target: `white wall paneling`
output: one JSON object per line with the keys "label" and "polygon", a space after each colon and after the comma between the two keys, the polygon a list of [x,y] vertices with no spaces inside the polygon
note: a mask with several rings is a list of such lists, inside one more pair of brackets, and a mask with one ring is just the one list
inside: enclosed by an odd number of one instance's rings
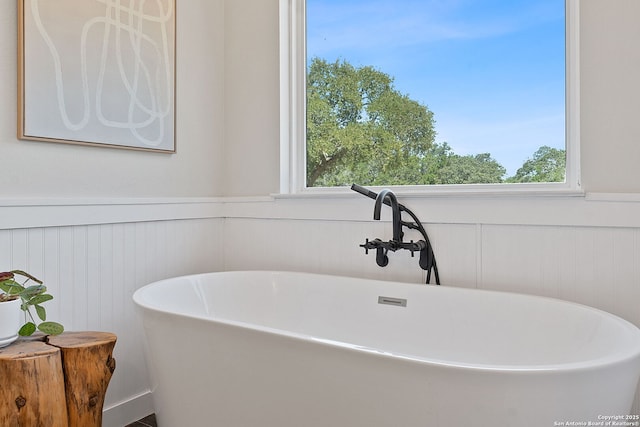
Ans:
{"label": "white wall paneling", "polygon": [[[640,296],[640,228],[593,227],[433,224],[425,224],[435,250],[443,285],[473,287],[482,289],[524,293],[559,298],[600,308],[618,315],[640,326],[640,312],[636,309]],[[367,238],[390,239],[392,230],[389,221],[349,221],[259,218],[227,218],[225,225],[225,270],[256,269],[282,269],[365,277],[421,283],[424,277],[417,260],[404,250],[389,254],[390,262],[386,268],[377,267],[374,254],[365,255],[359,245]],[[419,238],[407,233],[407,238]]]}
{"label": "white wall paneling", "polygon": [[482,288],[521,292],[559,298],[596,307],[617,314],[640,326],[640,312],[637,308],[640,297],[640,229],[633,228],[581,227],[541,227],[483,226],[482,245],[483,269]]}
{"label": "white wall paneling", "polygon": [[[0,230],[0,264],[4,268],[23,268],[42,278],[55,296],[49,307],[49,317],[60,321],[70,330],[109,330],[119,335],[115,356],[119,363],[106,398],[105,426],[119,427],[153,410],[149,397],[149,386],[143,355],[141,327],[130,296],[140,286],[167,277],[217,270],[274,269],[302,271],[423,283],[426,275],[407,251],[391,253],[389,266],[378,268],[373,252],[366,256],[359,246],[367,238],[389,239],[392,233],[389,209],[383,209],[382,221],[372,221],[373,204],[364,200],[275,200],[264,198],[256,200],[229,200],[207,203],[186,218],[122,222],[118,213],[116,222],[65,226],[38,226],[33,220],[28,228],[7,228]],[[437,257],[443,285],[519,292],[556,297],[605,309],[640,326],[637,304],[640,299],[640,227],[458,223],[455,218],[448,222],[424,221]],[[423,219],[432,216],[424,201],[404,201]],[[420,237],[408,232],[408,239]],[[337,219],[341,211],[345,219]]]}
{"label": "white wall paneling", "polygon": [[[640,227],[542,225],[424,223],[435,250],[443,285],[515,292],[559,298],[600,308],[622,317],[640,327]],[[389,254],[390,262],[386,268],[377,267],[374,254],[366,255],[358,246],[367,238],[391,239],[392,228],[385,208],[382,221],[362,220],[336,220],[331,218],[333,206],[327,206],[328,218],[323,220],[312,202],[304,208],[300,202],[297,219],[281,218],[274,206],[265,206],[266,215],[260,218],[254,205],[243,211],[247,216],[227,217],[225,221],[225,269],[276,269],[305,271],[417,283],[423,283],[425,277],[416,259],[403,251]],[[640,392],[635,401],[634,413],[640,412]],[[241,206],[229,206],[227,212],[241,213]],[[359,217],[359,212],[347,211],[344,216]]]}
{"label": "white wall paneling", "polygon": [[300,271],[387,279],[400,278],[406,281],[422,281],[422,274],[416,258],[411,259],[408,253],[389,254],[390,262],[388,267],[383,269],[376,265],[374,252],[366,256],[363,249],[358,246],[367,238],[384,237],[387,233],[387,223],[308,220],[294,220],[243,218],[226,218],[225,237],[226,268],[230,270],[256,269]]}
{"label": "white wall paneling", "polygon": [[119,337],[114,352],[118,364],[109,387],[105,404],[104,426],[120,427],[151,412],[148,396],[149,386],[144,360],[142,330],[132,299],[134,291],[145,284],[168,277],[223,269],[222,218],[205,218],[167,221],[161,221],[0,230],[0,265],[4,269],[24,269],[41,278],[54,296],[54,300],[47,304],[48,318],[62,322],[67,330],[99,330],[113,332]]}
{"label": "white wall paneling", "polygon": [[[152,411],[142,346],[142,331],[131,298],[134,291],[145,284],[167,277],[217,270],[274,269],[302,271],[423,283],[426,275],[418,266],[418,259],[403,251],[389,254],[390,262],[386,268],[377,267],[373,252],[366,256],[359,246],[367,238],[391,239],[390,209],[383,209],[382,221],[372,221],[373,202],[363,198],[341,196],[336,199],[278,199],[264,198],[211,200],[175,209],[171,204],[157,204],[158,212],[142,203],[140,212],[131,214],[136,204],[125,205],[96,217],[92,207],[52,205],[53,209],[62,209],[56,220],[61,224],[75,222],[79,224],[50,226],[52,218],[42,217],[40,227],[35,214],[28,222],[29,228],[0,228],[0,265],[4,268],[23,268],[44,279],[55,298],[49,305],[49,317],[60,321],[70,330],[111,330],[119,336],[115,355],[119,363],[107,396],[105,426],[119,427]],[[599,201],[596,208],[603,213],[591,218],[592,226],[558,224],[466,223],[454,216],[448,222],[439,214],[438,199],[401,199],[423,219],[435,250],[443,285],[518,292],[556,297],[605,309],[640,326],[640,312],[636,309],[640,296],[640,227],[607,226],[607,205],[618,202]],[[153,220],[164,215],[176,215],[174,220]],[[420,237],[408,231],[407,239]],[[25,211],[30,207],[23,203],[18,209]],[[624,206],[637,207],[635,203],[625,202]]]}

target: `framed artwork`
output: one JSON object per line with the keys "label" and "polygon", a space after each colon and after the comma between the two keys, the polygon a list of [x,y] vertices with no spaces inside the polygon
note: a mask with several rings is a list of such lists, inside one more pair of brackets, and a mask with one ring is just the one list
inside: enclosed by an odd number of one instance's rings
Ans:
{"label": "framed artwork", "polygon": [[20,139],[94,145],[174,153],[176,148],[175,139],[175,0],[131,0],[127,1],[99,0],[18,0],[18,135]]}

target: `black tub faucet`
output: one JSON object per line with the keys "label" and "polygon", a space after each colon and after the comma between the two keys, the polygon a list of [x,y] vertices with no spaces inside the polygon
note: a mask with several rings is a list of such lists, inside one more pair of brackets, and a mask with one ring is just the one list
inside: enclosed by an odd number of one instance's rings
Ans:
{"label": "black tub faucet", "polygon": [[378,194],[375,202],[373,218],[375,220],[380,220],[382,204],[387,198],[392,209],[393,236],[393,240],[399,243],[401,243],[403,239],[402,224],[400,208],[395,195],[390,189],[383,189]]}
{"label": "black tub faucet", "polygon": [[[434,273],[436,285],[440,285],[440,280],[434,252],[425,229],[415,214],[397,201],[395,194],[390,189],[382,189],[379,194],[353,183],[351,189],[363,195],[375,200],[373,220],[380,220],[382,204],[386,204],[392,208],[393,238],[389,241],[383,241],[377,238],[371,240],[367,238],[364,244],[360,245],[368,253],[371,249],[376,249],[376,263],[381,267],[388,265],[389,260],[387,255],[389,251],[394,252],[398,250],[408,250],[413,258],[415,251],[420,253],[419,266],[427,272],[426,283],[430,283],[432,271]],[[403,227],[419,231],[424,240],[405,242],[403,240],[404,234],[402,230]],[[406,212],[414,222],[402,220],[402,212]]]}

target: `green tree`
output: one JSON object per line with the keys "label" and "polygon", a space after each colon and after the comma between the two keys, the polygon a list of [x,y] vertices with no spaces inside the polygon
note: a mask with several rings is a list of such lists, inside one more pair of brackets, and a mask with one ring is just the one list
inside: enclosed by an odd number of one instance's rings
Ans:
{"label": "green tree", "polygon": [[515,175],[505,180],[510,183],[539,182],[562,182],[565,180],[566,154],[565,150],[553,148],[546,146],[541,146],[533,155],[532,157],[525,161],[522,167],[518,169]]}
{"label": "green tree", "polygon": [[355,182],[365,185],[376,185],[413,184],[420,183],[420,176],[424,169],[423,161],[435,140],[434,120],[433,113],[425,106],[400,93],[394,88],[392,77],[369,66],[355,67],[345,61],[328,62],[315,57],[309,65],[307,83],[307,186],[326,186],[345,185]]}
{"label": "green tree", "polygon": [[440,184],[501,183],[506,170],[487,153],[463,156],[455,154],[447,143],[435,144],[434,114],[426,107],[394,89],[392,77],[369,66],[357,68],[345,61],[328,62],[315,57],[309,66],[307,84],[307,186],[334,186],[347,185],[354,182],[364,185],[419,185]]}
{"label": "green tree", "polygon": [[454,153],[448,144],[445,142],[441,144],[434,144],[422,161],[423,166],[421,179],[415,184],[424,184],[428,185],[439,184],[464,184],[487,183],[502,183],[506,169],[501,165],[488,153],[484,153],[473,155],[459,155]]}
{"label": "green tree", "polygon": [[438,171],[438,184],[467,184],[490,183],[499,183],[503,182],[502,178],[507,170],[493,159],[489,153],[481,153],[481,154],[461,156],[456,154],[452,155],[447,164]]}

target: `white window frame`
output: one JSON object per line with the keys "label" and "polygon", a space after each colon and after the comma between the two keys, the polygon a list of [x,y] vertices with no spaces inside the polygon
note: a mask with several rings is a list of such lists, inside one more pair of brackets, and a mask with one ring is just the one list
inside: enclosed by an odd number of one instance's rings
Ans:
{"label": "white window frame", "polygon": [[[280,34],[280,195],[314,195],[343,193],[351,191],[346,187],[306,187],[306,27],[306,0],[279,0]],[[579,150],[580,132],[579,27],[579,0],[565,0],[566,16],[566,65],[565,105],[566,181],[562,183],[484,184],[472,184],[409,186],[387,186],[396,192],[402,194],[422,195],[463,194],[529,193],[582,195],[580,179],[580,156]]]}

